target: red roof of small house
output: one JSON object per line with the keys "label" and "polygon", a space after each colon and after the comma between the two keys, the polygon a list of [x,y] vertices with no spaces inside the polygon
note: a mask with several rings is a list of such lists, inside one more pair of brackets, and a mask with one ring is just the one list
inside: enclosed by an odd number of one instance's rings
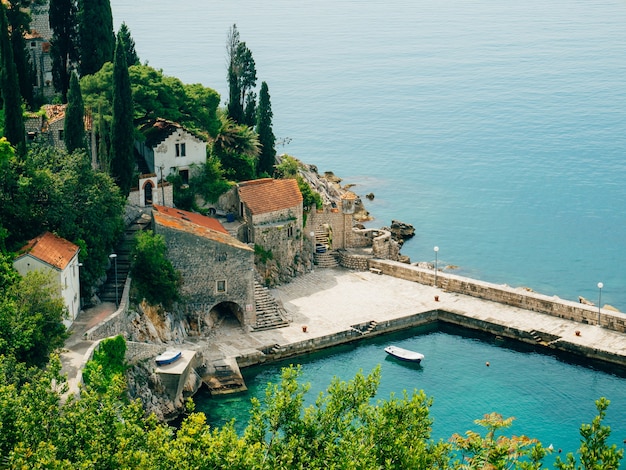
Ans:
{"label": "red roof of small house", "polygon": [[167,215],[174,218],[184,220],[209,229],[226,234],[230,234],[217,219],[209,217],[199,214],[175,208],[157,205],[153,205],[153,209],[160,213]]}
{"label": "red roof of small house", "polygon": [[[217,220],[195,214],[198,217],[193,219],[197,222],[200,218],[214,220],[225,232],[219,231],[206,225],[201,225],[193,221],[186,217],[181,217],[180,212],[186,213],[186,211],[182,211],[161,206],[153,206],[154,210],[153,215],[155,223],[162,226],[182,231],[223,244],[228,245],[246,251],[254,251],[249,246],[241,242],[229,234]],[[169,209],[169,211],[164,211],[161,209]]]}
{"label": "red roof of small house", "polygon": [[302,204],[303,198],[297,183],[296,179],[280,179],[264,178],[239,183],[238,191],[241,200],[248,208],[253,215],[261,214],[295,207]]}
{"label": "red roof of small house", "polygon": [[78,246],[62,238],[57,236],[50,232],[47,232],[29,241],[25,246],[20,249],[18,258],[29,255],[60,270],[65,269],[69,263],[80,250]]}

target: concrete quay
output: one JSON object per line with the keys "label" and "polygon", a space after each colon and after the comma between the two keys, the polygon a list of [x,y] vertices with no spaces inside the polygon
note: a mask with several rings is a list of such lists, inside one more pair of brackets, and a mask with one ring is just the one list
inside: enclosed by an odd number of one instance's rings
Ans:
{"label": "concrete quay", "polygon": [[216,335],[204,353],[209,362],[233,356],[242,368],[270,360],[289,357],[319,349],[438,320],[444,321],[549,348],[626,367],[626,335],[594,324],[568,320],[555,316],[448,291],[419,283],[369,271],[350,271],[343,268],[318,269],[270,291],[282,303],[291,321],[289,326],[280,329],[248,333],[239,328],[230,328]]}

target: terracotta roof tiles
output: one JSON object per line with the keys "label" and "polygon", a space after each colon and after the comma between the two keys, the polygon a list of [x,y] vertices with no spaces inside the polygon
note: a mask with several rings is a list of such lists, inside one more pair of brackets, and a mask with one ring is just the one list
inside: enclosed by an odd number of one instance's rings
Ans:
{"label": "terracotta roof tiles", "polygon": [[253,215],[256,215],[291,208],[302,204],[303,198],[295,179],[279,179],[265,178],[240,183],[238,188],[240,199],[248,208]]}
{"label": "terracotta roof tiles", "polygon": [[165,214],[171,217],[188,221],[197,225],[226,234],[229,232],[224,227],[217,219],[201,215],[201,214],[191,212],[179,209],[157,205],[153,205],[153,209],[162,214]]}
{"label": "terracotta roof tiles", "polygon": [[62,271],[80,250],[78,246],[62,238],[57,236],[50,232],[47,232],[31,240],[20,250],[18,258],[29,255],[46,263]]}

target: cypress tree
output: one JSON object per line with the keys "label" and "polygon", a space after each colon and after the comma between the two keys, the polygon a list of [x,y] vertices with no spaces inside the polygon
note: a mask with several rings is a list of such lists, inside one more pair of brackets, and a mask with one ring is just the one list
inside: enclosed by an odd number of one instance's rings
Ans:
{"label": "cypress tree", "polygon": [[70,71],[71,64],[78,62],[79,55],[78,50],[78,36],[77,19],[78,13],[76,0],[50,0],[49,9],[49,25],[53,32],[51,43],[51,50],[53,82],[56,91],[61,93],[63,102],[66,103],[68,98],[67,95],[69,87],[71,74]]}
{"label": "cypress tree", "polygon": [[115,46],[115,36],[113,30],[113,20],[111,8],[109,0],[79,0],[79,30],[80,70],[81,76],[86,75],[93,74],[99,71],[104,63],[111,61],[113,58]]}
{"label": "cypress tree", "polygon": [[72,73],[70,81],[70,85],[68,95],[68,102],[65,115],[64,139],[67,152],[70,153],[79,148],[86,148],[85,132],[84,125],[84,106],[80,86],[76,74]]}
{"label": "cypress tree", "polygon": [[25,144],[25,130],[22,111],[22,102],[16,67],[13,58],[13,52],[8,29],[8,22],[6,14],[6,7],[0,1],[0,86],[2,94],[5,121],[4,134],[7,139],[16,149],[18,156],[24,156],[26,151]]}
{"label": "cypress tree", "polygon": [[26,46],[26,42],[24,38],[25,33],[29,31],[31,18],[27,7],[31,7],[31,1],[19,0],[8,0],[5,4],[7,7],[6,14],[10,32],[10,39],[13,50],[13,59],[16,69],[21,96],[26,102],[30,109],[34,109],[35,103],[33,89],[35,82],[35,75],[34,70],[30,61],[30,54]]}
{"label": "cypress tree", "polygon": [[264,172],[269,175],[273,175],[276,155],[275,144],[275,137],[272,128],[272,122],[273,114],[271,108],[270,96],[266,82],[262,82],[259,99],[257,123],[257,132],[261,149],[258,162],[258,170],[259,174]]}
{"label": "cypress tree", "polygon": [[122,40],[118,37],[115,50],[113,76],[113,110],[111,140],[111,174],[116,181],[124,196],[128,196],[132,182],[134,166],[134,143],[133,106],[131,84]]}
{"label": "cypress tree", "polygon": [[124,45],[124,50],[126,57],[128,67],[135,65],[139,65],[140,61],[135,49],[135,43],[126,24],[122,23],[118,32],[118,38],[122,38],[121,39]]}

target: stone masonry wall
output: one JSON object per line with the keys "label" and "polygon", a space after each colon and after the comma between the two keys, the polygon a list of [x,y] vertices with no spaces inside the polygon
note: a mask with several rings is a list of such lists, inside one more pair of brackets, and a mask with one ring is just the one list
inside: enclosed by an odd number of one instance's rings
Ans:
{"label": "stone masonry wall", "polygon": [[346,243],[346,232],[345,223],[347,218],[351,224],[352,216],[347,216],[340,212],[334,212],[327,207],[321,211],[313,211],[308,214],[305,229],[305,234],[309,237],[311,232],[315,232],[326,223],[332,228],[332,244],[331,249],[340,249],[349,247],[350,245]]}
{"label": "stone masonry wall", "polygon": [[[626,314],[602,309],[595,307],[561,299],[555,296],[549,296],[505,285],[499,285],[442,272],[437,272],[437,285],[445,291],[458,293],[555,316],[561,318],[587,324],[598,324],[598,318],[602,327],[623,333],[626,333]],[[423,269],[418,267],[397,262],[380,260],[369,260],[369,267],[378,268],[385,274],[427,285],[434,285],[435,279],[435,270]]]}
{"label": "stone masonry wall", "polygon": [[[222,243],[200,236],[162,226],[156,224],[155,231],[165,237],[168,250],[168,257],[175,268],[181,272],[183,280],[181,292],[190,311],[197,313],[207,313],[220,302],[235,302],[246,312],[243,324],[248,325],[254,323],[254,251]],[[225,292],[218,292],[218,281],[226,281]]]}

